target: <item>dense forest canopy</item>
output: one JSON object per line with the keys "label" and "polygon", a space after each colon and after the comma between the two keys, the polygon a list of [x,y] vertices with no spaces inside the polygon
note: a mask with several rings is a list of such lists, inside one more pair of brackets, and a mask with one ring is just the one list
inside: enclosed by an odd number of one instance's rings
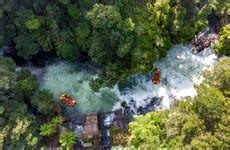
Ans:
{"label": "dense forest canopy", "polygon": [[[220,17],[223,27],[220,32],[218,43],[214,47],[216,53],[221,56],[230,54],[230,27],[228,23],[230,10],[230,4],[225,0],[98,0],[0,0],[0,47],[7,46],[21,58],[30,61],[41,52],[54,52],[58,57],[75,63],[83,58],[100,67],[101,72],[90,84],[95,91],[102,87],[107,86],[111,87],[135,73],[151,71],[153,63],[166,55],[168,50],[173,44],[186,43],[194,37],[195,33],[207,27],[208,23],[206,17],[208,12],[213,11]],[[153,112],[136,117],[135,121],[130,124],[129,129],[131,136],[130,146],[142,148],[157,147],[167,148],[184,146],[189,147],[229,147],[229,97],[230,91],[229,82],[229,57],[219,62],[212,72],[205,72],[206,81],[198,87],[198,95],[193,98],[185,98],[184,100],[175,102],[171,109]],[[68,125],[63,120],[63,113],[60,104],[54,100],[53,93],[47,90],[41,90],[39,83],[36,78],[29,70],[21,69],[16,69],[17,64],[10,58],[0,56],[0,148],[13,149],[17,148],[28,150],[40,148],[45,145],[49,147],[53,145],[58,146],[58,139],[61,146],[69,150],[77,140],[74,133],[60,129]]]}
{"label": "dense forest canopy", "polygon": [[1,22],[2,26],[1,45],[10,44],[15,47],[17,55],[29,60],[40,51],[56,51],[57,55],[62,58],[71,61],[79,60],[82,55],[86,55],[92,62],[101,66],[102,70],[98,78],[92,81],[91,86],[96,91],[101,87],[106,86],[112,86],[134,73],[141,72],[146,72],[151,70],[153,62],[166,55],[167,51],[173,43],[186,42],[192,38],[195,33],[203,28],[207,26],[206,15],[211,9],[215,9],[223,14],[227,12],[229,6],[225,0],[215,0],[211,1],[201,0],[148,0],[144,1],[132,0],[83,0],[79,1],[63,0],[37,0],[33,1],[23,0],[16,1],[12,0],[5,0],[1,6]]}

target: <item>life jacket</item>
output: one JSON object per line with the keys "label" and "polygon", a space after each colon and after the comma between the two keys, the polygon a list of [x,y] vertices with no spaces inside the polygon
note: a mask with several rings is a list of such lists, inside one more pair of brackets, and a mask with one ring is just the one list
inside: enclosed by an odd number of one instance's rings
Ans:
{"label": "life jacket", "polygon": [[69,106],[73,106],[76,105],[76,100],[69,96],[70,95],[64,94],[60,96],[60,98],[61,102],[62,102],[67,105]]}
{"label": "life jacket", "polygon": [[154,84],[159,84],[160,82],[160,77],[161,71],[160,73],[160,68],[155,68],[152,74],[152,78],[151,79]]}

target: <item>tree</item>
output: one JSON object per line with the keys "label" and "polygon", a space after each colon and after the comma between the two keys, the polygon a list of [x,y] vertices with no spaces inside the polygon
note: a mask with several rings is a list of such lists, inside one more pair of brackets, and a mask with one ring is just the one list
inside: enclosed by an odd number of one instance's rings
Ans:
{"label": "tree", "polygon": [[[14,149],[17,147],[23,149],[35,149],[38,144],[40,139],[39,135],[37,131],[39,125],[35,117],[31,114],[27,112],[28,107],[24,103],[23,98],[19,96],[16,89],[18,85],[18,80],[26,79],[21,76],[28,76],[25,74],[21,74],[19,79],[15,70],[16,66],[14,62],[11,58],[7,58],[3,57],[5,58],[0,58],[0,74],[1,72],[0,81],[0,106],[1,110],[0,119],[0,132],[1,138],[0,142],[4,148],[10,149]],[[29,88],[23,88],[28,86],[21,86],[24,90],[29,92]]]}
{"label": "tree", "polygon": [[91,10],[87,12],[86,16],[90,21],[94,28],[100,28],[104,29],[106,28],[110,28],[117,24],[121,22],[121,16],[119,12],[114,6],[99,4],[95,4]]}
{"label": "tree", "polygon": [[79,55],[80,52],[79,49],[78,45],[65,42],[63,43],[61,43],[58,48],[57,53],[57,54],[67,60],[73,61],[76,60]]}
{"label": "tree", "polygon": [[66,150],[70,150],[72,147],[76,142],[76,136],[74,132],[70,131],[65,131],[67,132],[61,132],[59,141],[62,147],[66,149]]}
{"label": "tree", "polygon": [[90,27],[88,23],[86,22],[82,22],[84,23],[80,23],[75,29],[76,39],[77,42],[81,47],[85,49],[87,47],[86,43],[87,45],[87,40],[89,35],[91,31],[90,32]]}
{"label": "tree", "polygon": [[152,112],[142,116],[144,115],[137,116],[135,117],[135,121],[130,123],[129,126],[129,131],[131,134],[131,142],[133,146],[145,149],[148,148],[148,149],[152,148],[156,148],[160,146],[161,144],[161,137],[163,124],[162,123],[161,116],[161,112]]}
{"label": "tree", "polygon": [[230,24],[228,24],[224,26],[220,34],[220,38],[218,42],[214,47],[215,48],[217,53],[219,56],[226,55],[230,54],[230,44],[229,46],[230,40]]}
{"label": "tree", "polygon": [[24,103],[18,102],[14,100],[11,100],[6,103],[11,107],[6,107],[4,114],[4,118],[8,118],[6,124],[0,128],[0,133],[3,137],[4,141],[4,147],[8,149],[14,149],[15,147],[27,149],[35,149],[40,139],[38,132],[37,133],[38,127],[38,123],[35,118],[36,117],[32,115],[27,112],[27,107]]}
{"label": "tree", "polygon": [[214,87],[209,87],[202,85],[198,88],[197,87],[198,93],[198,95],[194,98],[193,107],[194,112],[205,122],[206,128],[208,131],[212,131],[215,126],[220,120],[222,115],[224,115],[226,112],[226,99],[218,89]]}
{"label": "tree", "polygon": [[40,134],[43,136],[49,136],[57,132],[57,128],[61,123],[62,125],[62,121],[61,118],[57,117],[54,117],[51,121],[40,126],[40,132],[41,130]]}
{"label": "tree", "polygon": [[16,72],[15,74],[16,65],[12,59],[10,58],[8,58],[0,57],[0,75],[1,73],[0,80],[0,94],[1,96],[1,92],[5,92],[4,93],[10,90],[14,89],[16,80]]}
{"label": "tree", "polygon": [[57,110],[58,105],[53,98],[52,92],[51,94],[48,90],[40,90],[37,94],[32,97],[31,101],[32,105],[36,106],[37,110],[41,113],[45,114],[46,115],[54,115],[54,114]]}
{"label": "tree", "polygon": [[17,81],[16,88],[18,92],[22,93],[22,95],[26,98],[28,98],[32,96],[38,88],[39,86],[38,82],[35,76],[31,74],[28,70],[23,70],[19,72],[18,71],[17,77]]}
{"label": "tree", "polygon": [[25,22],[26,25],[28,29],[35,30],[35,29],[39,29],[39,28],[41,25],[39,19],[33,18]]}
{"label": "tree", "polygon": [[230,95],[230,77],[229,79],[230,73],[230,58],[227,57],[220,60],[220,62],[214,66],[213,70],[209,71],[207,71],[204,73],[205,79],[205,83],[209,84],[209,85],[217,87],[223,94],[224,95],[229,97]]}
{"label": "tree", "polygon": [[[39,49],[39,45],[36,43],[34,41],[30,34],[22,34],[17,37],[15,37],[14,41],[16,45],[17,53],[20,56],[28,60],[32,58],[32,56],[36,55],[38,53]],[[28,44],[29,43],[31,44]]]}
{"label": "tree", "polygon": [[70,16],[76,20],[79,18],[80,14],[79,10],[76,4],[71,4],[71,3],[67,5],[67,11]]}
{"label": "tree", "polygon": [[56,132],[56,128],[51,124],[50,123],[48,124],[43,124],[40,128],[40,132],[41,130],[40,134],[43,136],[47,136],[51,135]]}

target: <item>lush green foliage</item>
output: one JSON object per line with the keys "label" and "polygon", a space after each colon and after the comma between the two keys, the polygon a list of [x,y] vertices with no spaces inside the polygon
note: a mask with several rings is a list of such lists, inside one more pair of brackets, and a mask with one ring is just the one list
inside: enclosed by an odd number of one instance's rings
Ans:
{"label": "lush green foliage", "polygon": [[[7,58],[0,58],[0,69],[1,73],[0,80],[0,104],[1,108],[0,121],[0,135],[1,139],[0,143],[9,149],[14,149],[16,146],[20,149],[28,149],[35,148],[37,145],[40,137],[37,131],[38,127],[38,123],[35,117],[31,114],[27,112],[27,106],[24,102],[22,97],[18,97],[18,94],[21,95],[21,94],[17,93],[15,89],[17,84],[16,79],[17,74],[15,71],[15,64],[11,59]],[[26,89],[21,90],[25,92],[26,92]]]}
{"label": "lush green foliage", "polygon": [[16,88],[24,97],[25,98],[30,98],[38,89],[38,82],[35,76],[31,74],[29,70],[20,70],[22,71],[18,72],[16,82],[17,80]]}
{"label": "lush green foliage", "polygon": [[33,1],[25,1],[18,3],[15,1],[4,1],[2,8],[4,27],[4,34],[2,38],[5,44],[13,40],[18,55],[26,59],[30,59],[40,51],[50,51],[55,50],[58,56],[68,60],[75,61],[83,54],[89,57],[91,61],[102,66],[102,70],[99,76],[90,83],[91,87],[96,90],[103,86],[112,86],[127,77],[131,74],[139,72],[148,72],[152,67],[152,63],[158,59],[165,56],[167,51],[173,42],[185,42],[192,38],[194,33],[207,25],[206,18],[206,13],[215,6],[217,12],[227,4],[222,0],[209,1],[205,3],[195,0],[190,1],[164,0],[139,1],[137,0],[118,0],[102,1],[96,0],[92,1],[86,0],[79,1],[67,0],[55,0],[51,1],[43,0],[35,0]]}
{"label": "lush green foliage", "polygon": [[15,86],[16,77],[15,70],[16,65],[15,64],[12,59],[8,58],[6,58],[0,57],[0,75],[1,73],[0,80],[0,87],[1,93],[4,92],[4,93],[14,88]]}
{"label": "lush green foliage", "polygon": [[[52,95],[47,91],[39,91],[36,98],[34,94],[38,89],[38,83],[35,77],[27,70],[23,70],[16,72],[16,66],[12,59],[4,57],[0,57],[0,120],[0,147],[6,149],[15,149],[16,147],[19,149],[36,149],[40,143],[39,126],[42,121],[38,117],[33,115],[38,111],[46,115],[48,114],[53,116],[55,111],[58,106],[56,103],[52,102]],[[52,120],[52,124],[56,127],[60,123],[60,119],[56,118]],[[40,115],[41,119],[44,116]]]}
{"label": "lush green foliage", "polygon": [[216,49],[217,54],[221,56],[222,55],[229,55],[230,53],[230,24],[227,24],[227,25],[223,27],[223,31],[221,32],[219,41],[218,42],[215,46],[214,48]]}
{"label": "lush green foliage", "polygon": [[72,147],[76,142],[76,136],[74,132],[70,131],[65,131],[67,132],[61,132],[59,141],[62,147],[66,149],[66,150],[70,150]]}
{"label": "lush green foliage", "polygon": [[206,83],[212,86],[214,86],[218,88],[226,97],[229,97],[230,95],[230,78],[230,59],[228,58],[224,58],[216,65],[212,71],[208,71],[204,74],[206,79],[205,82]]}
{"label": "lush green foliage", "polygon": [[47,123],[49,124],[43,124],[40,128],[41,133],[39,133],[43,136],[48,136],[56,132],[56,130],[55,126],[51,125],[53,124]]}
{"label": "lush green foliage", "polygon": [[205,82],[211,85],[204,84],[197,87],[198,95],[192,99],[193,98],[187,98],[181,101],[176,101],[173,105],[171,109],[147,113],[146,115],[135,116],[135,121],[130,123],[131,142],[132,145],[143,149],[146,148],[148,149],[162,147],[166,147],[170,148],[177,147],[187,147],[204,148],[211,147],[222,148],[226,148],[230,146],[230,139],[229,116],[230,112],[229,109],[230,105],[229,96],[229,83],[225,80],[229,80],[229,76],[225,75],[229,72],[230,62],[229,64],[230,59],[226,58],[217,64],[214,69],[214,73],[210,74],[210,71]]}
{"label": "lush green foliage", "polygon": [[60,126],[62,123],[62,122],[61,118],[57,117],[54,118],[49,122],[42,125],[41,124],[40,130],[41,132],[39,133],[43,136],[47,136],[51,135],[56,132],[57,132],[57,128],[59,124]]}
{"label": "lush green foliage", "polygon": [[54,115],[54,114],[58,108],[58,104],[54,101],[53,96],[49,91],[45,90],[42,90],[37,93],[37,94],[33,96],[31,101],[32,105],[36,106],[37,110],[41,113],[45,114],[46,115]]}

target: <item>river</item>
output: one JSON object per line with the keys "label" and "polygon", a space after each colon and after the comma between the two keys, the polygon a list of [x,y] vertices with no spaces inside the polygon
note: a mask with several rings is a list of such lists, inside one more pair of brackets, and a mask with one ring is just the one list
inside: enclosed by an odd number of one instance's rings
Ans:
{"label": "river", "polygon": [[[193,85],[199,84],[203,80],[202,73],[205,69],[211,69],[213,65],[217,62],[217,57],[209,47],[197,54],[193,53],[191,49],[192,45],[174,45],[168,52],[167,56],[154,63],[152,68],[159,67],[161,70],[161,84],[156,85],[151,82],[151,69],[148,74],[136,74],[131,76],[126,80],[119,83],[112,88],[103,88],[98,92],[94,92],[89,85],[90,80],[96,77],[98,71],[94,66],[87,64],[72,63],[61,60],[54,60],[45,67],[41,68],[30,66],[25,67],[31,70],[31,72],[37,76],[40,82],[40,88],[50,90],[54,95],[55,100],[59,101],[59,96],[64,93],[68,93],[77,100],[77,105],[73,107],[64,106],[66,115],[83,114],[90,112],[105,112],[121,108],[120,103],[125,100],[133,112],[137,114],[137,110],[140,106],[144,107],[149,104],[153,97],[162,97],[161,104],[157,107],[162,108],[169,108],[173,100],[183,98],[187,96],[196,96],[196,91]],[[17,69],[21,69],[19,66]]]}
{"label": "river", "polygon": [[67,115],[80,114],[78,113],[84,114],[88,112],[95,112],[100,111],[102,112],[114,110],[120,108],[120,102],[125,101],[135,113],[138,107],[148,105],[152,97],[162,97],[161,105],[158,108],[169,108],[174,99],[180,99],[187,96],[192,96],[196,95],[196,91],[194,88],[194,84],[199,84],[202,80],[202,73],[205,69],[209,69],[214,65],[217,60],[217,57],[209,47],[200,53],[194,54],[191,49],[191,45],[174,45],[168,52],[166,57],[153,64],[153,68],[157,67],[161,68],[161,83],[157,85],[152,84],[150,75],[151,71],[147,74],[137,74],[130,77],[125,81],[116,85],[112,88],[102,88],[99,92],[95,92],[90,88],[89,83],[91,79],[97,76],[97,71],[93,66],[80,64],[75,64],[64,61],[57,61],[54,63],[47,65],[44,71],[41,81],[41,88],[50,90],[54,95],[55,99],[58,100],[59,96],[64,93],[67,93],[77,99],[77,105],[73,107],[65,107],[65,111]]}

